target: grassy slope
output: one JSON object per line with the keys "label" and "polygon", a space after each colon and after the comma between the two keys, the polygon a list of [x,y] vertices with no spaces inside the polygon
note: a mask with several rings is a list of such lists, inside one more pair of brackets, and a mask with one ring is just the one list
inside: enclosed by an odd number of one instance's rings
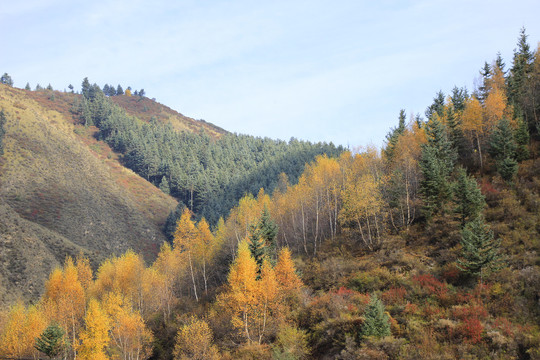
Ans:
{"label": "grassy slope", "polygon": [[157,252],[159,245],[164,239],[160,229],[168,214],[177,202],[137,175],[121,166],[117,157],[106,144],[96,141],[92,136],[95,129],[87,129],[73,125],[69,110],[72,96],[56,92],[54,102],[49,99],[50,93],[29,92],[0,85],[0,107],[6,112],[7,118],[4,156],[0,160],[0,267],[0,302],[9,300],[19,291],[27,298],[34,298],[41,291],[43,282],[52,267],[69,254],[73,255],[82,250],[92,255],[96,263],[105,257],[131,248],[144,254],[147,259],[152,259]]}
{"label": "grassy slope", "polygon": [[135,116],[144,121],[149,121],[153,116],[159,121],[165,123],[170,123],[176,131],[198,132],[203,129],[213,137],[218,137],[226,133],[224,129],[202,120],[195,120],[179,113],[168,107],[148,98],[141,98],[138,96],[123,96],[110,97],[114,102],[126,110],[128,114]]}

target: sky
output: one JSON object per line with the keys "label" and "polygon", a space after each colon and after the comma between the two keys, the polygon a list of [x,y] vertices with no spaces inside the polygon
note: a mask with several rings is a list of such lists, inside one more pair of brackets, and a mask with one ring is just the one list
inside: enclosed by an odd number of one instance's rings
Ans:
{"label": "sky", "polygon": [[78,91],[85,76],[102,87],[105,83],[145,90],[146,95],[192,118],[206,120],[229,131],[286,140],[292,137],[315,142],[323,141],[355,148],[368,145],[382,146],[387,131],[397,125],[400,108],[409,114],[423,113],[440,89],[447,95],[455,85],[473,90],[474,81],[485,61],[492,62],[499,51],[509,68],[521,27],[526,27],[530,46],[535,50],[540,39],[540,1],[472,1],[468,0],[440,1],[344,1],[296,0],[250,1],[160,0],[146,1],[0,0],[0,73],[8,72],[17,87],[51,84],[54,89],[65,90],[72,83]]}

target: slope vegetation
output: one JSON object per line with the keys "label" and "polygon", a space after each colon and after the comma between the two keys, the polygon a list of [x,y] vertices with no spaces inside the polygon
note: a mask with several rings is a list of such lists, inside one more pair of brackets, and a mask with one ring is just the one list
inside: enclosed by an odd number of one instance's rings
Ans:
{"label": "slope vegetation", "polygon": [[0,165],[0,236],[2,240],[0,244],[0,302],[9,300],[4,294],[20,292],[27,298],[35,297],[41,290],[43,281],[53,267],[64,259],[66,255],[75,255],[81,251],[88,254],[94,261],[132,249],[142,253],[146,259],[152,259],[164,238],[160,230],[168,214],[176,205],[176,201],[160,191],[147,181],[121,166],[108,146],[95,140],[91,134],[96,129],[76,127],[68,117],[50,107],[41,106],[45,101],[57,104],[58,110],[65,110],[69,101],[63,101],[60,93],[48,91],[48,98],[37,102],[28,96],[31,92],[0,85],[0,105],[6,116],[4,150]]}

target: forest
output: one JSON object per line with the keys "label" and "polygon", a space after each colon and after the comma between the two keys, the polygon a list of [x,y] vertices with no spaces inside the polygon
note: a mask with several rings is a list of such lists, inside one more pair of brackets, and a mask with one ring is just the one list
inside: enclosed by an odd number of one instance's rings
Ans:
{"label": "forest", "polygon": [[169,218],[166,229],[172,241],[163,243],[155,260],[149,263],[133,250],[112,256],[95,268],[86,256],[70,257],[50,274],[40,301],[28,304],[20,301],[0,313],[0,356],[16,358],[125,359],[540,359],[540,85],[540,49],[531,47],[522,28],[511,63],[507,66],[499,54],[480,68],[480,86],[472,91],[456,87],[447,94],[439,91],[422,116],[400,111],[382,149],[366,147],[348,151],[330,144],[313,144],[292,139],[288,142],[231,134],[214,137],[204,134],[180,133],[156,120],[148,123],[127,115],[96,85],[83,81],[82,94],[73,105],[73,114],[83,123],[97,125],[99,137],[120,154],[125,165],[181,201],[177,209]]}

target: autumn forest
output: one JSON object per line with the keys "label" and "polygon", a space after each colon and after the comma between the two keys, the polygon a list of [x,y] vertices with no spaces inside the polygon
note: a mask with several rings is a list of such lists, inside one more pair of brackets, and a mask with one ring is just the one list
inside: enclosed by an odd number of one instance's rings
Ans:
{"label": "autumn forest", "polygon": [[[478,86],[474,90],[456,87],[437,92],[423,115],[400,110],[381,150],[373,146],[351,148],[297,140],[283,141],[230,133],[216,126],[184,117],[146,97],[144,90],[93,84],[85,77],[80,91],[37,87],[15,88],[10,75],[3,74],[0,86],[0,192],[0,215],[0,236],[6,239],[0,252],[0,261],[16,239],[30,239],[28,232],[47,239],[54,265],[39,280],[17,277],[25,267],[2,259],[0,269],[0,286],[10,290],[31,282],[33,288],[14,297],[0,294],[0,358],[19,359],[441,359],[540,359],[540,49],[532,48],[522,28],[511,60],[498,55],[480,67]],[[68,175],[49,183],[37,177],[34,197],[24,195],[29,182],[16,173],[49,145],[22,147],[30,117],[47,122],[48,139],[56,139],[53,127],[62,128],[62,137],[82,146],[79,152],[93,157],[80,167],[109,166],[115,188],[87,207],[86,214],[63,217],[61,211],[73,211],[69,199],[86,199],[75,190],[60,201],[55,196],[70,180]],[[125,242],[118,240],[114,229],[127,220],[131,232]],[[149,222],[130,226],[129,214]],[[74,228],[85,226],[83,215],[93,222],[73,236]],[[33,222],[26,235],[16,225]],[[98,214],[110,214],[110,225]],[[90,228],[103,227],[101,234]]]}

